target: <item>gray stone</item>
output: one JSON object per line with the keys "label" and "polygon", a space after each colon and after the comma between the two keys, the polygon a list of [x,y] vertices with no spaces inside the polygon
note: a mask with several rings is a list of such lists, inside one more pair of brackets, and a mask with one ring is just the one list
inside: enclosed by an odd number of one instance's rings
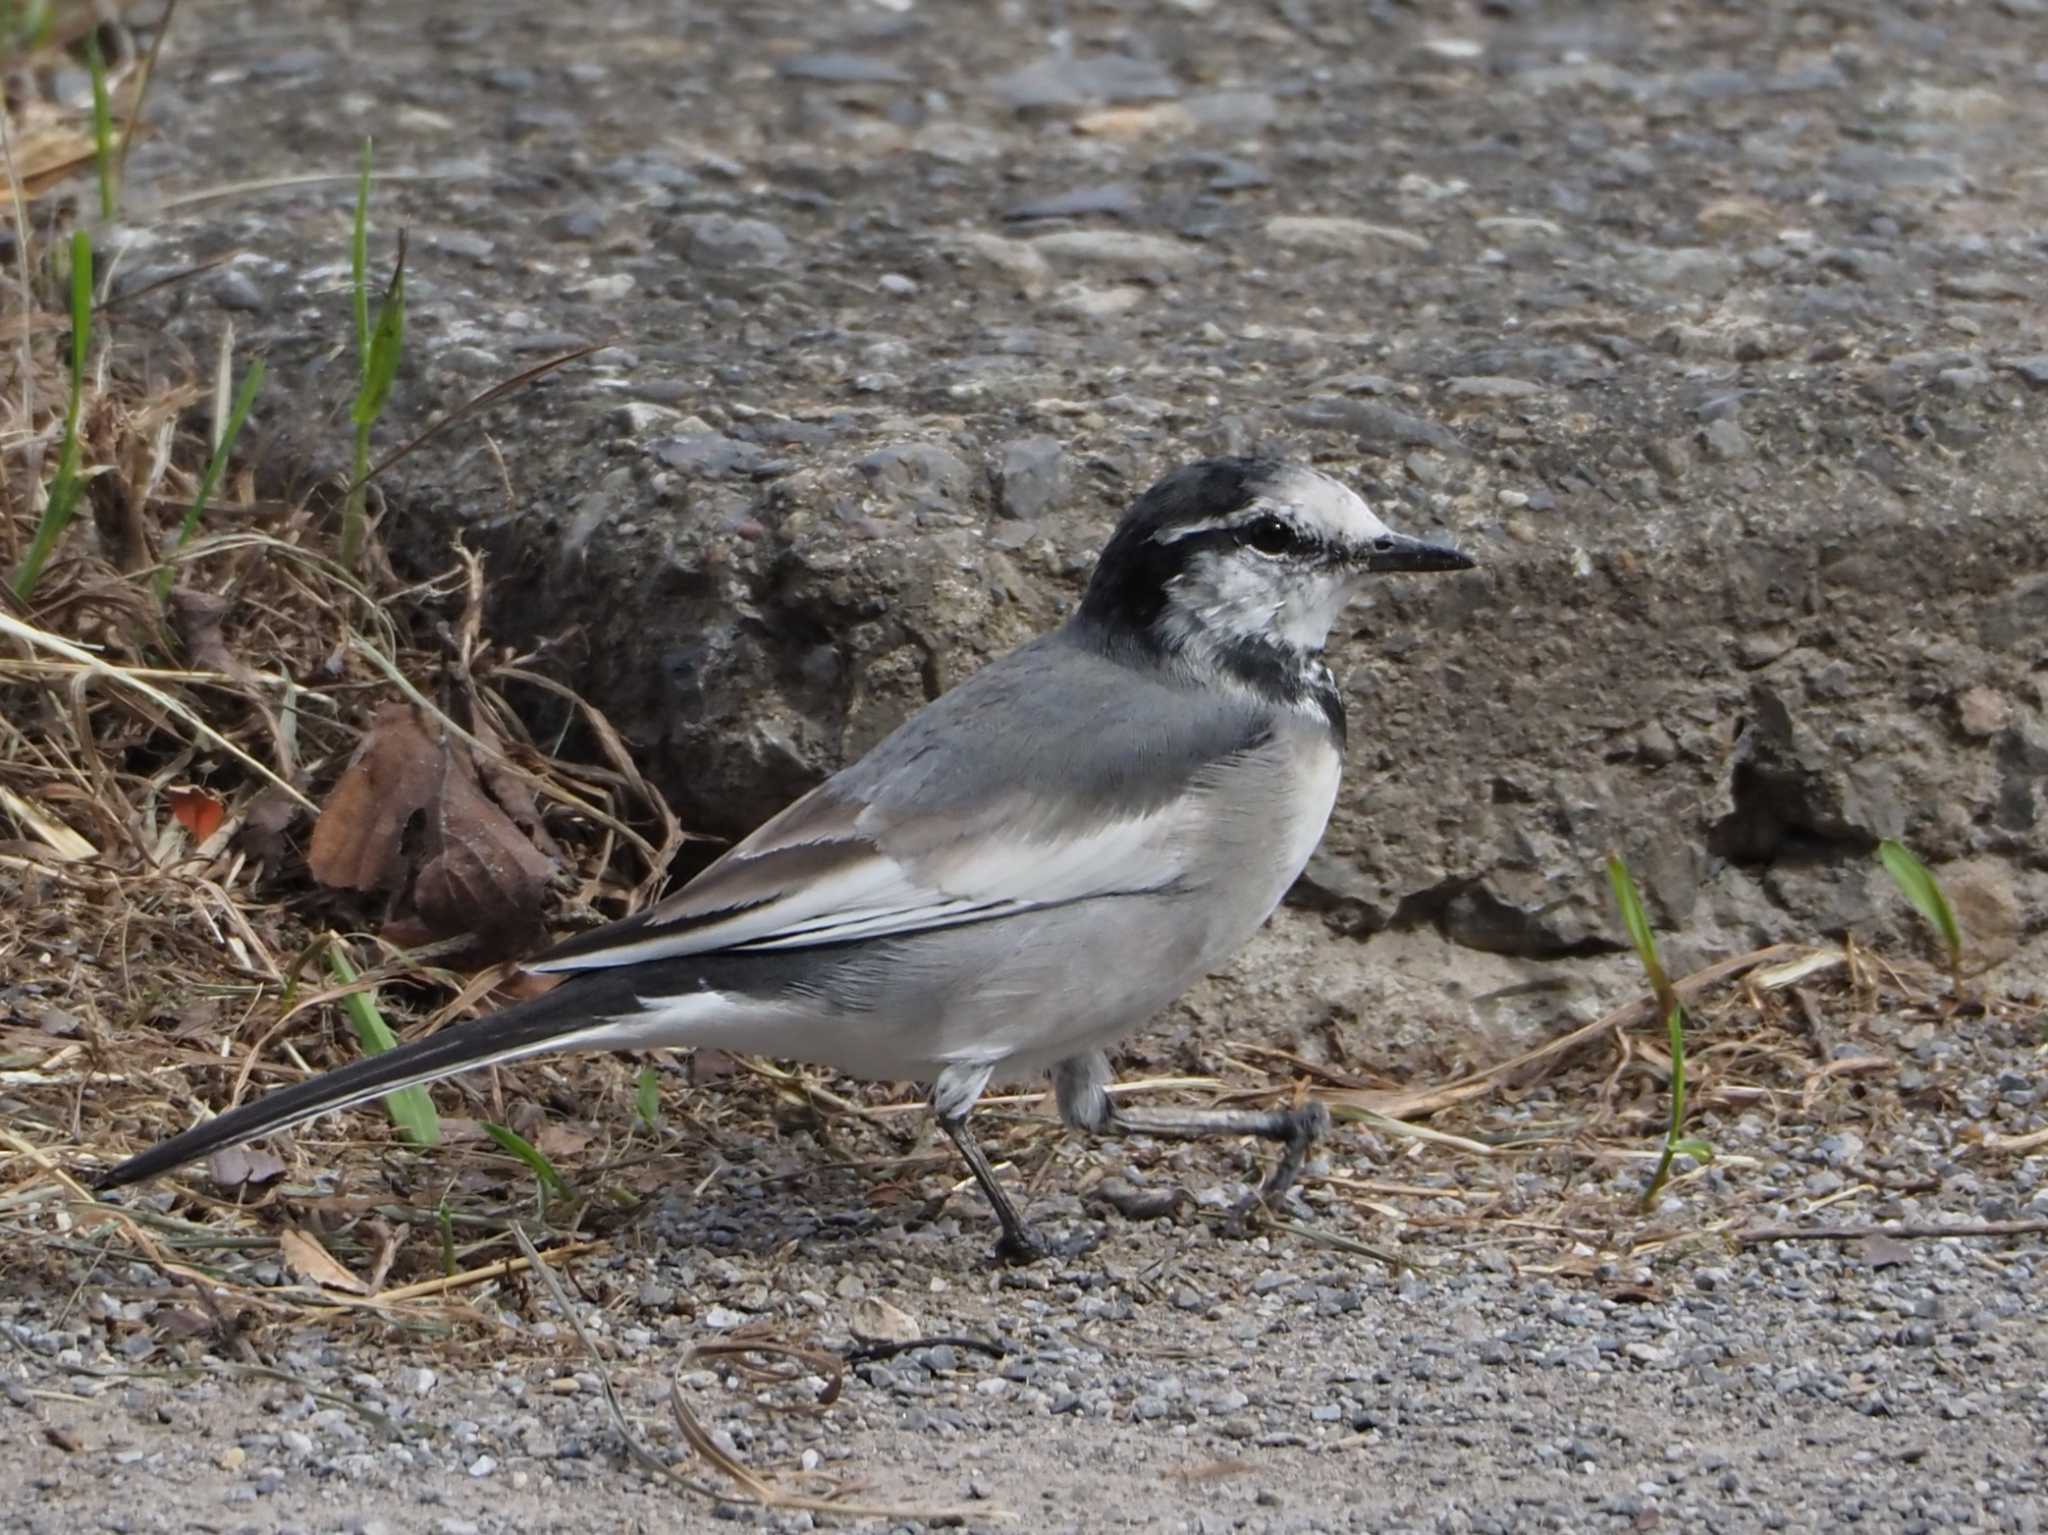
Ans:
{"label": "gray stone", "polygon": [[2032,291],[2026,283],[2009,274],[1998,272],[1974,272],[1949,275],[1940,280],[1937,291],[1948,297],[1978,302],[2019,301],[2027,299]]}
{"label": "gray stone", "polygon": [[793,247],[781,227],[759,218],[739,218],[723,213],[704,213],[677,218],[668,239],[692,265],[707,268],[755,266],[778,267],[789,261]]}
{"label": "gray stone", "polygon": [[1754,456],[1754,447],[1748,435],[1732,416],[1724,416],[1709,423],[1700,433],[1701,446],[1709,457],[1724,463],[1744,461]]}
{"label": "gray stone", "polygon": [[1062,51],[1040,58],[993,81],[988,88],[998,100],[1018,111],[1081,106],[1093,103],[1169,99],[1179,93],[1178,83],[1155,60],[1107,53],[1076,58]]}
{"label": "gray stone", "polygon": [[1054,278],[1050,263],[1034,244],[979,231],[967,231],[943,237],[939,247],[978,281],[1034,297],[1050,286]]}
{"label": "gray stone", "polygon": [[666,467],[703,475],[752,474],[766,461],[768,455],[756,444],[739,440],[717,433],[706,432],[679,435],[655,440],[648,444],[648,452]]}
{"label": "gray stone", "polygon": [[1767,682],[1754,689],[1749,722],[1735,745],[1727,810],[1713,830],[1713,846],[1728,857],[1768,862],[1789,839],[1869,849],[1881,838],[1901,836],[1906,820],[1905,809],[1889,777],[1897,768],[1861,752],[1840,753],[1796,715],[1784,691]]}
{"label": "gray stone", "polygon": [[860,460],[857,466],[876,491],[923,505],[957,505],[966,502],[972,493],[975,476],[965,461],[950,450],[931,442],[906,442],[881,449]]}
{"label": "gray stone", "polygon": [[2009,360],[2002,365],[2017,373],[2031,386],[2038,388],[2048,388],[2048,354],[2037,354]]}
{"label": "gray stone", "polygon": [[215,274],[210,285],[215,302],[225,309],[246,312],[260,312],[267,307],[269,300],[263,288],[251,274],[241,266],[230,265]]}
{"label": "gray stone", "polygon": [[1064,448],[1057,438],[1042,436],[1014,439],[1003,446],[998,469],[999,506],[1003,516],[1035,521],[1052,508],[1060,498],[1064,485]]}

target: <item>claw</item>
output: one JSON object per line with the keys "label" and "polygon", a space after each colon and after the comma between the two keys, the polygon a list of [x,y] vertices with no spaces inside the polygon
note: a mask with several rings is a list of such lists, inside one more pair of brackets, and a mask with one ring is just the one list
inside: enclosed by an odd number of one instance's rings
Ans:
{"label": "claw", "polygon": [[1048,1258],[1069,1259],[1092,1252],[1102,1241],[1101,1232],[1085,1228],[1049,1241],[1034,1229],[1027,1226],[1004,1233],[995,1245],[993,1255],[997,1262],[1010,1266],[1025,1266]]}

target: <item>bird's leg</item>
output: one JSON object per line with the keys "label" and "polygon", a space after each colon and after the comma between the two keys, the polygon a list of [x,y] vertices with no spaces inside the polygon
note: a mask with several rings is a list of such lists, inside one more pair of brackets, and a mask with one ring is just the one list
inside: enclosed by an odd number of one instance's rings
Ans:
{"label": "bird's leg", "polygon": [[967,1165],[1003,1228],[996,1250],[997,1258],[1007,1262],[1030,1262],[1046,1255],[1049,1249],[1019,1213],[968,1126],[969,1114],[992,1074],[992,1067],[950,1067],[941,1072],[934,1086],[931,1102],[936,1119]]}
{"label": "bird's leg", "polygon": [[1189,1109],[1124,1107],[1112,1103],[1106,1091],[1112,1075],[1106,1057],[1099,1052],[1062,1061],[1052,1071],[1061,1116],[1071,1126],[1101,1134],[1142,1134],[1183,1140],[1248,1135],[1281,1143],[1283,1150],[1279,1161],[1260,1189],[1241,1204],[1235,1214],[1241,1219],[1255,1207],[1277,1199],[1294,1184],[1310,1147],[1330,1128],[1328,1108],[1313,1102],[1278,1110]]}
{"label": "bird's leg", "polygon": [[966,1115],[956,1118],[939,1117],[939,1123],[962,1157],[991,1206],[1002,1228],[1002,1235],[996,1247],[996,1256],[1005,1262],[1027,1263],[1045,1256],[1049,1249],[1020,1215],[969,1128]]}

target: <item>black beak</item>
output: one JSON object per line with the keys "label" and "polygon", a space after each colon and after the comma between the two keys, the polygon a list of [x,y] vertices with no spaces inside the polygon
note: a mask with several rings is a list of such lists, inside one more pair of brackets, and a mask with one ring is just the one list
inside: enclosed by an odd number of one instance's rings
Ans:
{"label": "black beak", "polygon": [[1455,548],[1396,533],[1388,532],[1375,538],[1367,550],[1355,560],[1365,570],[1377,573],[1412,573],[1457,571],[1474,568],[1476,562],[1472,557]]}

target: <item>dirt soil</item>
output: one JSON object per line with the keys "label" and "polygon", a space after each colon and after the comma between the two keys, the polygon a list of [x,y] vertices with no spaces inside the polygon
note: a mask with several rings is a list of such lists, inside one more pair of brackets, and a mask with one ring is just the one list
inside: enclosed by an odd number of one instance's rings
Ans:
{"label": "dirt soil", "polygon": [[[1126,1078],[1198,1075],[1269,1094],[1296,1076],[1354,1108],[1459,1079],[1597,1016],[1633,986],[1584,890],[1554,900],[1547,870],[1651,826],[1681,845],[1649,878],[1685,959],[1877,925],[1888,957],[1708,997],[1695,1042],[1698,1131],[1717,1155],[1640,1209],[1664,1104],[1662,1037],[1634,1024],[1403,1130],[1349,1117],[1278,1221],[1247,1240],[1220,1231],[1220,1212],[1258,1172],[1252,1149],[1081,1144],[1026,1105],[989,1118],[1037,1219],[1100,1245],[1026,1270],[990,1266],[991,1224],[899,1092],[824,1081],[820,1100],[711,1061],[668,1073],[659,1135],[634,1130],[627,1064],[444,1089],[449,1114],[540,1131],[588,1206],[550,1211],[565,1289],[497,1276],[367,1309],[313,1288],[315,1238],[357,1282],[438,1276],[444,1198],[460,1268],[510,1255],[489,1223],[535,1209],[518,1168],[467,1143],[431,1157],[396,1148],[373,1115],[308,1130],[246,1211],[200,1175],[132,1195],[140,1227],[97,1220],[43,1184],[0,1203],[0,1531],[583,1532],[721,1527],[1101,1531],[2039,1530],[2048,1514],[2041,1006],[2023,950],[1982,1010],[1944,1007],[1882,885],[1842,870],[1889,830],[1971,867],[2009,956],[2040,924],[2042,387],[2044,65],[2038,4],[1395,5],[1390,3],[610,6],[184,3],[132,178],[135,288],[232,248],[238,260],[154,295],[150,367],[201,372],[224,317],[273,362],[272,476],[309,479],[341,443],[347,172],[366,131],[395,177],[379,208],[414,237],[418,335],[402,398],[415,422],[552,351],[627,338],[418,463],[386,526],[400,562],[440,569],[456,529],[491,547],[504,633],[586,628],[561,648],[698,821],[739,823],[864,743],[945,677],[1054,614],[1117,503],[1169,460],[1274,440],[1359,474],[1417,530],[1445,522],[1507,571],[1477,599],[1390,599],[1352,658],[1378,681],[1485,682],[1489,712],[1391,706],[1363,755],[1340,851],[1246,959],[1132,1047]],[[1792,825],[1705,800],[1757,680],[1827,722]],[[53,1153],[109,1131],[93,1084],[0,1074],[4,1120]],[[869,1512],[758,1509],[680,1445],[671,1387],[720,1446],[785,1489],[837,1487]],[[843,1353],[915,1327],[916,1348],[768,1382],[694,1350],[738,1335]],[[665,600],[678,630],[715,623],[750,699],[716,697],[706,658],[649,629]],[[691,1494],[635,1465],[607,1414],[600,1371],[655,1454],[714,1490]],[[1635,713],[1615,674],[1649,656],[1683,704]],[[1668,830],[1733,822],[1739,848],[1711,858]],[[1410,831],[1373,831],[1370,794],[1386,784]],[[969,523],[1013,564],[952,558]],[[1641,648],[1667,591],[1675,638]],[[1786,548],[1826,545],[1787,579]],[[175,1091],[219,1090],[203,1063]]]}

